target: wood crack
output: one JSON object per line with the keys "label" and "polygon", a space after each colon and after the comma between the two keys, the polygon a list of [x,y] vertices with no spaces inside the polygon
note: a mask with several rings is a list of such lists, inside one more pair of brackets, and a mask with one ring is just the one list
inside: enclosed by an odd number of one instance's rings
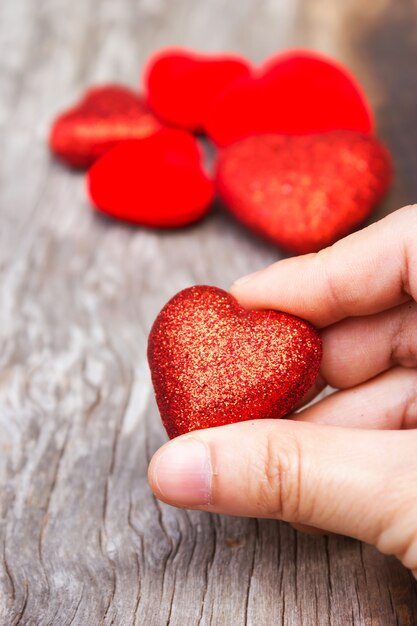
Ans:
{"label": "wood crack", "polygon": [[7,559],[6,554],[6,548],[4,543],[3,548],[3,562],[5,571],[9,581],[10,581],[11,589],[12,590],[11,599],[11,600],[13,604],[16,598],[16,589],[15,585]]}
{"label": "wood crack", "polygon": [[63,443],[59,451],[47,496],[43,519],[40,531],[38,544],[40,561],[44,569],[47,583],[48,581],[44,566],[42,553],[46,528],[48,524],[48,517],[51,500],[57,484],[60,469],[68,441],[70,428],[67,425]]}
{"label": "wood crack", "polygon": [[248,611],[250,596],[251,587],[252,579],[255,567],[255,563],[258,543],[259,539],[259,523],[256,518],[253,520],[255,528],[255,536],[254,543],[249,571],[249,575],[247,587],[246,592],[244,608],[244,616],[245,624],[248,625]]}
{"label": "wood crack", "polygon": [[75,608],[74,613],[68,626],[71,626],[74,622],[78,612],[80,606],[82,601],[84,590],[84,585],[81,590],[80,596],[78,600]]}
{"label": "wood crack", "polygon": [[[200,42],[204,51],[229,47],[258,62],[275,49],[292,48],[294,41],[319,42],[357,73],[376,109],[378,131],[390,147],[397,168],[391,197],[371,218],[375,219],[417,197],[415,103],[417,99],[415,72],[417,15],[408,2],[351,0],[334,10],[332,0],[285,2],[246,0],[224,9],[219,2],[196,3],[191,0],[126,0],[118,4],[107,0],[41,0],[0,0],[0,56],[3,82],[0,92],[0,131],[5,158],[0,159],[0,347],[0,547],[0,623],[12,626],[116,623],[205,625],[289,623],[362,626],[368,621],[395,624],[412,622],[417,612],[417,584],[399,562],[335,536],[324,540],[295,536],[286,525],[181,511],[152,500],[146,480],[146,465],[154,448],[165,440],[153,398],[148,399],[150,384],[146,360],[146,337],[155,315],[174,292],[192,283],[228,285],[235,276],[282,259],[285,255],[248,234],[217,206],[208,219],[186,229],[153,230],[111,220],[89,210],[82,176],[50,159],[45,140],[56,112],[73,103],[95,80],[135,84],[138,72],[157,40]],[[246,538],[255,523],[256,533],[232,560],[222,532]],[[403,280],[403,292],[410,292],[410,281]]]}
{"label": "wood crack", "polygon": [[104,622],[107,616],[114,599],[116,592],[117,579],[116,572],[113,562],[112,564],[112,574],[111,578],[112,586],[106,607],[105,608],[103,616],[103,622]]}
{"label": "wood crack", "polygon": [[21,607],[18,611],[18,613],[16,617],[16,621],[14,622],[13,626],[17,626],[22,623],[22,621],[28,602],[29,593],[27,580],[26,579],[23,581],[24,591],[24,598],[23,603]]}
{"label": "wood crack", "polygon": [[[135,552],[135,556],[137,571],[137,580],[138,586],[135,601],[133,613],[133,624],[134,626],[137,622],[138,611],[141,599],[141,577],[140,579],[141,571],[141,565],[139,555]],[[140,536],[141,553],[143,554],[144,550],[143,541]]]}
{"label": "wood crack", "polygon": [[327,579],[329,590],[329,594],[330,612],[331,610],[332,599],[333,591],[333,585],[331,573],[331,564],[329,546],[329,538],[330,537],[326,536],[324,538],[325,552],[327,567]]}
{"label": "wood crack", "polygon": [[[205,570],[205,579],[204,592],[201,604],[201,609],[200,614],[198,620],[198,626],[200,626],[203,617],[207,593],[209,585],[210,578],[210,574],[213,567],[214,562],[217,548],[217,539],[216,526],[214,520],[216,519],[214,515],[210,515],[210,524],[212,531],[212,549],[207,559]],[[210,620],[209,624],[213,623],[212,622],[212,608],[211,611]]]}

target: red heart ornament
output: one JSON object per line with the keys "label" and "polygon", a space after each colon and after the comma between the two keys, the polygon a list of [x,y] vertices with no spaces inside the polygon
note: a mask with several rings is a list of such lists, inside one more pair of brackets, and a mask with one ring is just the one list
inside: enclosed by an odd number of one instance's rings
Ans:
{"label": "red heart ornament", "polygon": [[165,129],[145,139],[128,140],[118,144],[93,165],[87,174],[87,186],[90,199],[97,209],[113,217],[153,227],[179,227],[195,221],[203,216],[207,212],[213,196],[213,184],[203,170],[199,146],[194,137],[184,131],[173,129]]}
{"label": "red heart ornament", "polygon": [[348,131],[335,131],[322,134],[301,136],[267,135],[247,138],[224,149],[218,158],[216,179],[217,191],[230,212],[245,225],[280,246],[297,253],[305,253],[317,251],[350,232],[366,218],[388,189],[392,175],[391,159],[387,149],[374,136]]}
{"label": "red heart ornament", "polygon": [[97,159],[122,140],[133,138],[140,138],[151,135],[161,128],[161,124],[150,111],[144,100],[130,89],[117,85],[105,85],[88,90],[80,103],[58,116],[52,126],[49,139],[50,149],[57,157],[70,166],[80,168],[87,168]]}
{"label": "red heart ornament", "polygon": [[353,76],[341,65],[321,55],[308,51],[292,51],[272,58],[250,76],[244,76],[222,91],[209,109],[204,125],[208,136],[218,145],[225,146],[248,136],[267,133],[292,134],[316,133],[336,129],[354,130],[367,133],[373,130],[373,121],[371,111],[364,94]]}
{"label": "red heart ornament", "polygon": [[157,402],[168,436],[172,438],[189,431],[241,421],[263,418],[278,418],[286,414],[306,393],[316,379],[321,362],[322,348],[320,336],[310,324],[292,315],[275,311],[249,311],[241,307],[231,295],[219,288],[207,286],[194,286],[178,293],[166,304],[157,317],[150,332],[148,346],[148,357]]}
{"label": "red heart ornament", "polygon": [[201,131],[203,127],[203,122],[214,100],[223,89],[237,79],[250,75],[250,66],[246,60],[236,55],[223,54],[215,55],[208,55],[196,54],[184,49],[168,49],[156,53],[149,61],[144,76],[144,82],[147,93],[147,100],[150,107],[164,122],[195,132]]}

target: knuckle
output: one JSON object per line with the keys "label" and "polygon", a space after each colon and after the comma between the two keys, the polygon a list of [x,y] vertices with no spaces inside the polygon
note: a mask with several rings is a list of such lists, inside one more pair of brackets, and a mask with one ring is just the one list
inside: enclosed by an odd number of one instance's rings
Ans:
{"label": "knuckle", "polygon": [[[395,556],[408,568],[413,571],[417,571],[417,507],[416,503],[417,489],[417,462],[414,458],[414,451],[417,445],[417,434],[414,430],[407,435],[409,446],[398,459],[397,464],[390,472],[384,481],[384,494],[390,494],[389,499],[385,499],[384,506],[381,510],[378,524],[375,535],[371,540],[382,553]],[[404,455],[409,458],[409,462],[404,464]]]}
{"label": "knuckle", "polygon": [[259,508],[266,516],[291,521],[299,521],[300,514],[301,492],[301,472],[302,458],[301,449],[296,439],[291,436],[271,432],[266,433],[259,456],[260,461],[257,468],[256,477],[258,504]]}
{"label": "knuckle", "polygon": [[416,278],[417,258],[417,249],[415,244],[417,233],[417,204],[412,204],[401,209],[400,213],[402,220],[399,221],[399,239],[402,244],[403,260],[402,277],[401,275],[402,285],[402,289],[405,295],[412,296],[415,300],[417,297],[417,282]]}
{"label": "knuckle", "polygon": [[319,265],[320,269],[319,271],[328,294],[326,300],[332,308],[334,313],[338,316],[348,317],[361,301],[362,296],[356,288],[357,281],[350,281],[348,285],[341,274],[345,271],[345,267],[341,267],[337,260],[342,250],[348,246],[347,239],[341,239],[332,246],[319,251],[316,256],[316,261]]}
{"label": "knuckle", "polygon": [[400,400],[400,409],[401,413],[399,421],[401,429],[415,429],[417,425],[417,370],[412,369],[410,372],[410,383],[404,390],[404,396]]}
{"label": "knuckle", "polygon": [[401,365],[405,367],[417,367],[417,334],[415,330],[417,327],[417,302],[411,302],[403,305],[398,309],[398,317],[396,323],[394,324],[391,339],[391,347],[390,362],[394,365]]}
{"label": "knuckle", "polygon": [[404,412],[403,421],[404,428],[416,428],[417,424],[417,375],[416,380],[413,391],[407,396],[405,403],[405,408]]}
{"label": "knuckle", "polygon": [[[394,521],[380,533],[375,544],[378,549],[384,554],[396,556],[402,563],[406,567],[413,571],[417,571],[417,512],[413,511],[411,516],[402,514],[402,521],[398,521],[397,516],[395,516]],[[406,523],[404,522],[405,517]]]}
{"label": "knuckle", "polygon": [[403,565],[413,571],[417,571],[417,524],[415,524],[412,536],[409,540],[403,552],[398,555]]}

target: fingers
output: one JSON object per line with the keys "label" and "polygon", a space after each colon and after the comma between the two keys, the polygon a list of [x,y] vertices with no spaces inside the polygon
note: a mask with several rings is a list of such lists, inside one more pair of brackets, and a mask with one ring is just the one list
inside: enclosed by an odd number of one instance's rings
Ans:
{"label": "fingers", "polygon": [[373,429],[406,429],[417,428],[417,370],[397,367],[355,388],[335,393],[294,415],[292,419],[306,422],[354,428]]}
{"label": "fingers", "polygon": [[[156,453],[149,468],[149,481],[157,497],[171,504],[234,515],[275,518],[352,536],[377,545],[382,541],[385,551],[403,554],[414,536],[411,531],[417,527],[417,460],[416,455],[417,435],[415,431],[400,432],[348,429],[282,420],[257,420],[193,432],[169,442]],[[415,557],[417,567],[417,547]]]}
{"label": "fingers", "polygon": [[409,302],[388,311],[373,316],[346,319],[326,329],[322,333],[324,350],[321,373],[330,385],[337,388],[344,388],[351,387],[367,380],[395,365],[401,365],[405,367],[417,367],[417,302]]}
{"label": "fingers", "polygon": [[283,310],[307,319],[318,326],[323,327],[348,317],[374,314],[404,302],[412,296],[417,300],[417,205],[401,209],[363,230],[353,234],[321,252],[283,260],[234,284],[231,291],[243,306],[250,308],[269,308]]}

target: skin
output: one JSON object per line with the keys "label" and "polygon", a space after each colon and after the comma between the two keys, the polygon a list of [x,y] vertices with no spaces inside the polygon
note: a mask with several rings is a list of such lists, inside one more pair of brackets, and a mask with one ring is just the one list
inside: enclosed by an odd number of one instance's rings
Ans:
{"label": "skin", "polygon": [[337,389],[333,394],[285,419],[245,422],[189,433],[169,442],[156,452],[149,466],[149,482],[156,496],[171,505],[234,515],[284,519],[303,531],[341,533],[373,544],[383,553],[396,555],[417,577],[417,211],[416,205],[407,207],[317,253],[283,260],[235,283],[230,292],[247,308],[283,310],[306,319],[322,329],[324,353],[319,379],[304,401],[309,401],[328,384]]}

